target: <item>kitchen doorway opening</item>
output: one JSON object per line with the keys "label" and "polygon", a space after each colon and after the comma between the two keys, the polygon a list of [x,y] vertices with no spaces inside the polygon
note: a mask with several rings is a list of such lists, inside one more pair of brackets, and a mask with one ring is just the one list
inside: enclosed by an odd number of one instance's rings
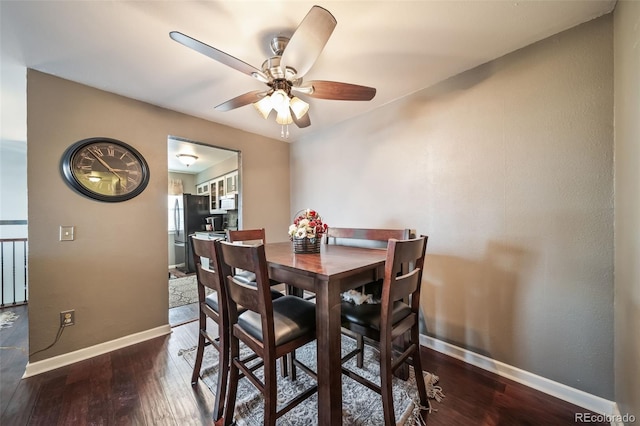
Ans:
{"label": "kitchen doorway opening", "polygon": [[190,237],[195,234],[198,238],[207,238],[211,239],[224,238],[228,229],[237,229],[242,220],[241,193],[240,152],[169,135],[167,143],[168,160],[167,229],[168,240],[169,314],[169,324],[175,326],[198,319],[198,293]]}

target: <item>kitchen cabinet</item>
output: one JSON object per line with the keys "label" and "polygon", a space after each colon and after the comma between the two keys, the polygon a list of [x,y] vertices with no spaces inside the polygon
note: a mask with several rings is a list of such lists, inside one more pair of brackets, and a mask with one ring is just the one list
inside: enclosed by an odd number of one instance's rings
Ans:
{"label": "kitchen cabinet", "polygon": [[224,194],[224,181],[221,179],[215,179],[210,181],[209,182],[209,193],[210,209],[211,213],[213,213],[220,208],[220,197],[221,197],[220,193]]}
{"label": "kitchen cabinet", "polygon": [[201,185],[207,185],[206,194],[209,194],[210,212],[213,213],[217,213],[221,212],[221,199],[226,196],[238,194],[238,172],[237,170],[218,177],[209,181]]}
{"label": "kitchen cabinet", "polygon": [[209,182],[204,182],[206,183],[202,183],[196,186],[196,194],[199,195],[208,195],[209,193],[209,186],[210,188]]}
{"label": "kitchen cabinet", "polygon": [[234,195],[238,193],[238,171],[236,170],[224,176],[225,180],[225,185],[226,191],[225,195]]}

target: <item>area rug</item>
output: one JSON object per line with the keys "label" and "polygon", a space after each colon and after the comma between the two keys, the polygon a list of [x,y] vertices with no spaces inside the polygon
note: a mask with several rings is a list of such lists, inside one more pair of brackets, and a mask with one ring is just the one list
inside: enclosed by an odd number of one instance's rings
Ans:
{"label": "area rug", "polygon": [[[378,426],[384,424],[381,396],[351,379],[343,375],[342,380],[343,404],[343,425]],[[263,399],[255,387],[246,379],[241,379],[238,384],[238,390],[234,420],[238,426],[258,426],[263,424]],[[393,384],[394,406],[397,425],[417,425],[416,417],[420,410],[415,383],[415,376],[411,367],[409,380],[405,381],[395,378]],[[292,426],[305,426],[317,424],[317,393],[279,419],[277,425]],[[287,378],[280,377],[278,362],[278,401],[284,404],[301,391],[314,385],[314,380],[300,370],[296,381],[292,382]],[[379,383],[379,351],[367,346],[365,352],[364,370],[355,367],[355,357],[344,365],[364,376]],[[202,380],[214,394],[218,371],[218,358],[216,350],[209,346],[205,348],[203,363]],[[295,356],[316,371],[316,345],[314,341],[297,350]],[[444,396],[441,387],[436,385],[438,377],[429,373],[423,373],[429,398],[439,402]],[[178,355],[183,356],[192,368],[195,358],[196,347],[179,351]],[[344,355],[355,347],[355,340],[342,335],[342,351]],[[251,352],[248,348],[241,346],[241,357]],[[261,368],[255,374],[261,378]],[[432,410],[430,401],[428,411]]]}
{"label": "area rug", "polygon": [[9,311],[5,311],[0,313],[0,329],[8,328],[12,326],[14,321],[18,319],[20,315],[18,315],[13,312]]}
{"label": "area rug", "polygon": [[169,281],[169,308],[173,308],[197,302],[198,300],[197,283],[197,279],[195,275],[192,275],[184,277],[171,279]]}

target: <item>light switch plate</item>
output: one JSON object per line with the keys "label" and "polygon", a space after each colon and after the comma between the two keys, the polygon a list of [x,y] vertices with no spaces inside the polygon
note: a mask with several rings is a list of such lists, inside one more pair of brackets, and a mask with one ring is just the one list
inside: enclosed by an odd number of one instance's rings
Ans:
{"label": "light switch plate", "polygon": [[74,239],[74,226],[60,226],[60,241],[73,241]]}

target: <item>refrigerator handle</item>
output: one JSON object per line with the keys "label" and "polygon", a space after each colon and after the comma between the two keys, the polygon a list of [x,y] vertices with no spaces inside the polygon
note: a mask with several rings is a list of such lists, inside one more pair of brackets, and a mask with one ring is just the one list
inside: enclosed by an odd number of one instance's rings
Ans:
{"label": "refrigerator handle", "polygon": [[174,209],[174,227],[176,236],[180,236],[180,225],[179,227],[180,222],[179,207],[179,203],[178,199],[175,200]]}

